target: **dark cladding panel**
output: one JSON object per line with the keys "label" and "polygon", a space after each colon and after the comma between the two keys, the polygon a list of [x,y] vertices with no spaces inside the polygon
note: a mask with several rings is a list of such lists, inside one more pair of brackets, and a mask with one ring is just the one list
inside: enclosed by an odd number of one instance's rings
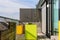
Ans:
{"label": "dark cladding panel", "polygon": [[20,20],[23,22],[36,22],[40,21],[39,14],[38,10],[36,9],[31,8],[33,9],[27,9],[21,8],[20,11]]}

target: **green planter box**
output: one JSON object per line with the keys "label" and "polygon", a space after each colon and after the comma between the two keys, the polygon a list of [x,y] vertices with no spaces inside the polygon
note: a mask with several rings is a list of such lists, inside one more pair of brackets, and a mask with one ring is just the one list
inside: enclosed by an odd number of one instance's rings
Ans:
{"label": "green planter box", "polygon": [[37,25],[33,24],[26,24],[25,27],[25,39],[28,40],[37,40]]}

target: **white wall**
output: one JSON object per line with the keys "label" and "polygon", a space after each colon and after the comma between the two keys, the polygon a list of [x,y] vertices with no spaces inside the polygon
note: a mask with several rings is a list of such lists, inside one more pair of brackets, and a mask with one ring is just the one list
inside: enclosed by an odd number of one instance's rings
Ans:
{"label": "white wall", "polygon": [[42,7],[42,32],[46,34],[46,3],[44,3],[44,5]]}

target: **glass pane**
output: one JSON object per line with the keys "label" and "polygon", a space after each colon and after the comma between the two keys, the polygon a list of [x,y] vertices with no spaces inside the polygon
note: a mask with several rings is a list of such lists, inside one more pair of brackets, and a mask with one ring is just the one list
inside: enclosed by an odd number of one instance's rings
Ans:
{"label": "glass pane", "polygon": [[53,27],[54,31],[55,36],[56,35],[58,28],[58,0],[54,0],[53,9],[53,14],[52,12],[53,16],[52,14],[53,18],[53,25],[54,29]]}

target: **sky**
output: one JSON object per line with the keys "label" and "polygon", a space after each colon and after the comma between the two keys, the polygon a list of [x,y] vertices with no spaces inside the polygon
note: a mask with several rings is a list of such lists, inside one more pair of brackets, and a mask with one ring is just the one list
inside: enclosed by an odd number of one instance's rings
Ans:
{"label": "sky", "polygon": [[19,13],[20,15],[20,8],[36,8],[36,4],[37,4],[39,0],[0,0],[0,16],[2,16],[14,19],[18,19],[19,21],[19,15],[20,17]]}

